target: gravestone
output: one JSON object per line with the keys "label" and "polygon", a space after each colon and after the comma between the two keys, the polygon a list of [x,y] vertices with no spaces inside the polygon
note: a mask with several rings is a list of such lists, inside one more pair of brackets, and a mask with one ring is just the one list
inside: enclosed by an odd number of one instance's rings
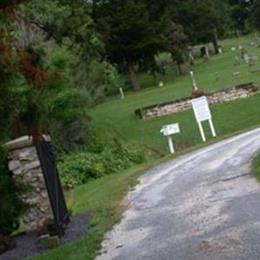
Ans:
{"label": "gravestone", "polygon": [[234,66],[235,65],[240,65],[241,64],[241,60],[240,60],[239,56],[235,56]]}
{"label": "gravestone", "polygon": [[123,89],[124,88],[119,88],[120,94],[121,99],[125,99],[125,95]]}
{"label": "gravestone", "polygon": [[191,66],[195,64],[195,59],[193,55],[193,51],[190,51],[189,54],[189,63]]}
{"label": "gravestone", "polygon": [[190,75],[192,82],[192,93],[195,93],[193,92],[198,91],[198,87],[195,79],[193,71],[190,71]]}

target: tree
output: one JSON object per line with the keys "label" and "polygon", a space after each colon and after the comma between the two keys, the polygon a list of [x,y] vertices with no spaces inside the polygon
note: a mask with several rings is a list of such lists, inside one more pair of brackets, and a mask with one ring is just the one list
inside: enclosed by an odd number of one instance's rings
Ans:
{"label": "tree", "polygon": [[223,1],[219,0],[191,0],[181,1],[179,0],[175,5],[173,20],[182,25],[184,28],[185,33],[189,36],[189,40],[194,44],[198,44],[211,42],[213,44],[216,54],[219,52],[218,47],[218,35],[222,35],[224,34],[228,24],[228,19],[226,14],[227,6]]}
{"label": "tree", "polygon": [[140,85],[136,70],[137,66],[147,71],[149,68],[154,67],[155,61],[155,56],[166,48],[168,29],[169,31],[170,23],[169,17],[164,9],[157,8],[158,12],[154,11],[155,6],[150,2],[146,0],[127,0],[123,1],[119,0],[110,0],[108,1],[95,1],[93,9],[93,17],[97,24],[99,31],[103,38],[108,59],[119,67],[127,70],[129,75],[130,80],[134,90],[140,90]]}
{"label": "tree", "polygon": [[31,0],[26,6],[25,13],[31,23],[35,25],[43,31],[45,35],[45,40],[48,41],[52,39],[60,46],[65,46],[76,54],[81,57],[82,61],[87,62],[97,57],[103,48],[101,41],[99,40],[99,36],[96,32],[95,27],[90,15],[91,11],[91,7],[87,0],[76,0],[72,1],[68,0],[44,0],[46,1]]}
{"label": "tree", "polygon": [[259,1],[255,1],[252,7],[252,10],[250,19],[252,23],[253,27],[259,31],[260,29],[260,3]]}
{"label": "tree", "polygon": [[185,72],[183,68],[184,62],[185,64],[185,59],[187,55],[188,51],[188,39],[183,30],[182,26],[178,24],[172,23],[171,30],[169,42],[169,51],[171,54],[173,61],[175,61],[177,68],[179,74],[184,74]]}
{"label": "tree", "polygon": [[239,30],[243,32],[247,31],[246,30],[247,24],[249,21],[250,15],[252,10],[254,10],[254,8],[252,8],[253,1],[251,0],[229,0],[230,8],[230,14],[233,26],[236,31]]}

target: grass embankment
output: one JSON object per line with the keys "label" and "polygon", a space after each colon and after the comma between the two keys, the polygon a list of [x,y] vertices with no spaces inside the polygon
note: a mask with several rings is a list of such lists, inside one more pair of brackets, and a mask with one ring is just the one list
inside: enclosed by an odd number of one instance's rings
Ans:
{"label": "grass embankment", "polygon": [[[159,132],[162,125],[179,121],[181,128],[181,133],[173,138],[180,147],[190,149],[202,144],[198,128],[192,110],[181,113],[145,121],[138,119],[134,114],[134,109],[191,95],[191,84],[189,76],[174,77],[173,71],[169,69],[163,79],[166,83],[164,88],[152,87],[152,79],[146,75],[141,76],[144,87],[151,86],[138,93],[127,93],[126,100],[113,99],[96,107],[91,112],[96,129],[101,136],[109,130],[116,132],[126,142],[147,146],[164,154],[168,154],[166,140]],[[88,211],[94,216],[90,233],[84,239],[56,249],[36,259],[93,259],[98,249],[104,235],[120,218],[123,209],[120,202],[127,192],[129,188],[135,184],[137,178],[147,167],[151,167],[154,157],[144,165],[119,174],[110,175],[77,188],[68,197],[74,214],[79,214]],[[222,43],[225,53],[215,56],[207,63],[200,61],[192,68],[195,73],[199,87],[205,91],[210,92],[243,83],[253,81],[259,85],[260,81],[260,65],[259,60],[253,68],[243,64],[234,67],[234,56],[239,55],[239,51],[231,52],[231,46],[245,45],[251,55],[260,56],[260,48],[255,48],[250,45],[252,38],[246,37],[241,39],[227,40]],[[212,114],[218,137],[215,141],[256,126],[260,125],[260,95],[246,99],[218,105],[211,106]],[[209,138],[208,143],[214,141],[210,136],[208,125],[206,133]],[[233,72],[240,72],[240,77],[234,77]]]}
{"label": "grass embankment", "polygon": [[260,182],[260,154],[258,154],[255,158],[252,163],[252,169],[253,173]]}

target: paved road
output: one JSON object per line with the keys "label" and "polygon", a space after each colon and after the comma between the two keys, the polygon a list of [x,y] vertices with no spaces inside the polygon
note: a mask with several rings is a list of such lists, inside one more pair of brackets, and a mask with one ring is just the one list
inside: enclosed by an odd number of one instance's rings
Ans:
{"label": "paved road", "polygon": [[103,244],[103,255],[99,256],[97,260],[111,259],[122,260],[137,260],[141,259],[158,260],[227,260],[260,260],[260,185],[250,174],[250,160],[260,148],[260,128],[243,135],[218,143],[179,158],[171,162],[157,167],[151,170],[140,179],[140,183],[133,192],[128,195],[129,208],[125,213],[121,223],[115,226],[109,234]]}

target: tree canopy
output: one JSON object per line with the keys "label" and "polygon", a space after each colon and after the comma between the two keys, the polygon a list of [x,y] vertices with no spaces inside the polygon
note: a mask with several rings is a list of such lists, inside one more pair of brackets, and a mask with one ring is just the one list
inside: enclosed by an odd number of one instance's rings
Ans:
{"label": "tree canopy", "polygon": [[94,19],[97,23],[97,27],[101,35],[102,34],[107,56],[109,60],[120,68],[128,70],[133,87],[137,90],[141,89],[137,79],[136,70],[136,65],[147,70],[155,63],[155,56],[166,49],[167,35],[169,31],[170,20],[167,12],[160,5],[156,7],[152,2],[145,0],[140,1],[132,0],[121,1],[119,0],[113,0],[109,1],[97,1],[94,5]]}

